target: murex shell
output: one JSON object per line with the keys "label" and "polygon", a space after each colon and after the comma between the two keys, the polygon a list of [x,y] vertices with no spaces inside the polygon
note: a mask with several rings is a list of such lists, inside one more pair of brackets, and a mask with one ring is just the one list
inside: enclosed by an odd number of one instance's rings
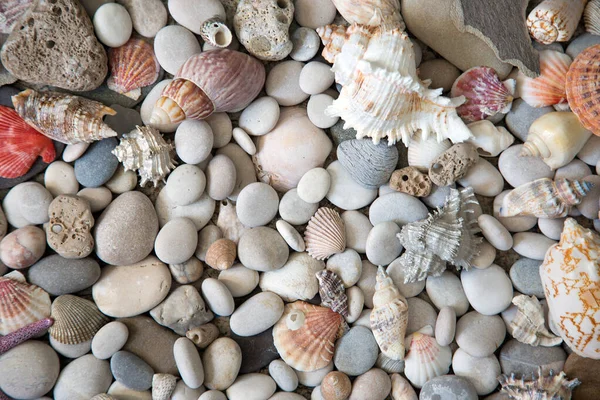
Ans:
{"label": "murex shell", "polygon": [[539,51],[540,57],[540,76],[536,78],[530,78],[519,72],[517,76],[517,84],[519,93],[522,99],[530,106],[537,108],[556,105],[563,109],[568,108],[566,90],[565,86],[567,73],[572,62],[572,58],[561,52],[549,50]]}
{"label": "murex shell", "polygon": [[50,336],[60,343],[74,345],[90,341],[101,328],[111,320],[100,312],[93,302],[74,295],[62,295],[53,300],[51,312],[51,317],[55,319],[55,323],[49,330]]}
{"label": "murex shell", "polygon": [[452,360],[452,351],[449,346],[440,346],[437,342],[435,338],[429,335],[433,333],[432,327],[428,325],[419,331],[412,334],[405,339],[405,344],[408,351],[405,358],[405,367],[404,374],[415,387],[420,388],[428,381],[436,377],[448,373]]}
{"label": "murex shell", "polygon": [[373,298],[373,309],[370,315],[370,324],[375,338],[383,354],[393,360],[403,360],[405,351],[404,342],[406,330],[408,323],[408,305],[406,299],[399,291],[383,268],[380,265],[377,272],[375,290]]}
{"label": "murex shell", "polygon": [[567,74],[566,91],[569,106],[579,119],[582,125],[596,135],[600,136],[600,119],[597,117],[600,112],[600,83],[598,79],[600,72],[600,44],[585,48],[575,59],[571,65]]}
{"label": "murex shell", "polygon": [[31,89],[27,89],[12,97],[12,102],[18,114],[28,123],[49,138],[67,144],[74,144],[84,142],[88,143],[110,137],[116,137],[117,133],[104,123],[102,119],[105,115],[115,115],[116,111],[98,102],[69,94],[54,92],[47,92],[39,93]]}
{"label": "murex shell", "polygon": [[346,247],[346,236],[344,223],[340,216],[335,210],[325,207],[320,207],[309,221],[304,236],[306,246],[306,250],[309,255],[318,260],[323,260],[334,254],[343,252]]}
{"label": "murex shell", "polygon": [[401,30],[405,30],[405,25],[400,12],[400,0],[332,0],[335,6],[344,19],[351,24],[356,24],[370,26],[379,26],[383,25],[388,28],[397,28]]}
{"label": "murex shell", "polygon": [[140,185],[144,187],[147,182],[153,182],[155,188],[159,180],[163,180],[166,176],[175,166],[171,153],[173,149],[173,145],[167,143],[157,129],[145,126],[136,126],[136,130],[131,131],[129,134],[123,134],[120,143],[112,152],[123,165],[126,170],[137,170],[141,179]]}
{"label": "murex shell", "polygon": [[281,358],[289,365],[296,370],[310,372],[323,368],[329,364],[333,358],[335,341],[344,334],[347,326],[342,316],[328,308],[317,306],[301,301],[297,301],[286,305],[282,316],[273,329],[274,344]]}
{"label": "murex shell", "polygon": [[399,158],[398,149],[394,146],[388,146],[384,143],[374,144],[369,140],[364,140],[355,139],[343,141],[337,148],[336,154],[339,161],[345,169],[358,184],[369,189],[377,189],[388,181],[396,166]]}
{"label": "murex shell", "polygon": [[401,259],[405,268],[405,283],[423,280],[429,275],[438,276],[446,269],[446,260],[458,268],[470,269],[471,260],[478,255],[482,238],[474,235],[480,231],[472,207],[478,205],[472,187],[459,190],[452,189],[444,207],[435,211],[425,219],[404,225],[401,231],[397,236],[406,250]]}
{"label": "murex shell", "polygon": [[592,184],[588,182],[575,180],[573,181],[563,178],[554,181],[548,178],[541,178],[536,180],[522,185],[512,190],[505,196],[499,213],[501,217],[522,216],[534,216],[540,218],[561,218],[567,216],[572,206],[581,203],[582,199],[592,188]]}
{"label": "murex shell", "polygon": [[496,157],[503,151],[512,145],[515,139],[513,135],[505,128],[500,126],[496,126],[491,122],[487,120],[482,120],[471,123],[467,125],[473,134],[473,138],[468,139],[467,142],[473,144],[477,149],[480,156],[485,157]]}
{"label": "murex shell", "polygon": [[27,283],[23,274],[17,271],[14,271],[10,273],[0,277],[0,335],[6,335],[30,324],[50,316],[50,308],[51,304],[49,296],[47,292],[37,286],[33,285]]}
{"label": "murex shell", "polygon": [[556,337],[545,328],[545,324],[543,308],[538,299],[534,296],[519,295],[512,299],[513,304],[517,306],[518,310],[516,315],[509,324],[512,330],[512,336],[520,342],[536,346],[538,345],[548,347],[559,345],[562,341],[561,337]]}
{"label": "murex shell", "polygon": [[577,379],[567,380],[566,375],[562,370],[557,376],[551,369],[549,375],[544,376],[541,367],[538,367],[537,379],[533,373],[531,379],[528,379],[524,376],[519,380],[513,372],[510,377],[506,375],[501,375],[498,379],[501,385],[501,392],[513,400],[570,400],[572,396],[572,390],[581,383]]}
{"label": "murex shell", "polygon": [[343,86],[339,97],[325,110],[328,115],[341,117],[345,122],[344,128],[354,128],[357,132],[357,138],[371,137],[376,144],[386,136],[390,146],[401,139],[405,145],[409,144],[413,135],[420,129],[425,140],[430,134],[435,134],[439,142],[448,137],[455,142],[464,141],[472,135],[456,112],[456,108],[464,102],[464,97],[452,99],[441,96],[442,88],[434,90],[428,88],[428,83],[421,82],[417,75],[414,51],[410,40],[406,34],[399,29],[384,29],[353,24],[349,27],[334,25],[330,25],[316,29],[325,46],[322,54],[327,61],[332,62],[336,82]]}
{"label": "murex shell", "polygon": [[503,82],[499,78],[495,70],[489,67],[480,66],[471,68],[458,77],[452,86],[451,93],[452,97],[464,96],[466,100],[464,104],[460,105],[457,109],[458,114],[466,121],[471,122],[482,120],[500,113],[504,114],[510,111],[514,97],[516,84],[514,79],[509,79]]}
{"label": "murex shell", "polygon": [[319,284],[319,292],[321,299],[321,305],[330,308],[334,311],[346,317],[348,316],[348,301],[344,285],[340,277],[334,272],[330,270],[323,270],[316,273]]}
{"label": "murex shell", "polygon": [[141,88],[152,84],[157,80],[160,72],[160,66],[151,45],[143,39],[131,38],[127,43],[117,48],[111,48],[108,52],[109,64],[111,75],[107,81],[108,88],[119,93],[136,100],[141,96]]}
{"label": "murex shell", "polygon": [[556,327],[566,344],[579,356],[596,359],[600,359],[600,235],[593,231],[582,227],[573,218],[566,218],[559,243],[552,246],[547,252],[543,263],[540,267],[540,274],[551,316]]}
{"label": "murex shell", "polygon": [[589,0],[586,6],[584,11],[584,15],[585,27],[586,31],[594,35],[600,35],[600,0]]}
{"label": "murex shell", "polygon": [[550,44],[554,42],[565,42],[570,40],[573,35],[581,17],[587,0],[544,0],[529,13],[527,20],[527,27],[532,37],[539,42],[545,44]]}

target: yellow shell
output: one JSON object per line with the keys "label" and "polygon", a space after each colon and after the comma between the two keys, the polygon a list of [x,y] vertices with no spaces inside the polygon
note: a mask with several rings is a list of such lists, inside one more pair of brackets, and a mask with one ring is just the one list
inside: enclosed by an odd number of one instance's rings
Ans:
{"label": "yellow shell", "polygon": [[33,285],[27,283],[23,274],[17,271],[14,271],[10,273],[0,277],[0,335],[6,335],[37,321],[50,316],[50,299],[48,293],[37,286]]}
{"label": "yellow shell", "polygon": [[109,318],[100,312],[94,303],[83,298],[71,295],[63,295],[56,298],[52,304],[51,317],[55,319],[54,325],[49,330],[50,335],[59,343],[68,344],[78,344],[90,341],[102,326],[109,322]]}
{"label": "yellow shell", "polygon": [[344,252],[346,245],[346,240],[345,227],[343,221],[337,212],[331,208],[321,207],[315,214],[308,223],[305,233],[305,239],[306,251],[314,258],[318,260],[323,260],[334,254]]}

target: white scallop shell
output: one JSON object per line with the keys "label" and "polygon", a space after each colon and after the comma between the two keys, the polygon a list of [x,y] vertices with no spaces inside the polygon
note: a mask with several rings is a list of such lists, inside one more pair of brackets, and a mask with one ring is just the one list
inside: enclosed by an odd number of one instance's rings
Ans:
{"label": "white scallop shell", "polygon": [[481,120],[467,125],[474,137],[469,139],[466,141],[477,147],[477,150],[480,156],[487,157],[495,157],[510,146],[514,142],[515,138],[506,128],[494,126],[494,124],[487,120]]}
{"label": "white scallop shell", "polygon": [[427,139],[423,139],[421,133],[417,132],[413,137],[408,147],[407,155],[408,159],[408,165],[415,167],[424,172],[428,171],[434,159],[452,146],[452,143],[448,139],[439,142],[433,137],[428,137]]}
{"label": "white scallop shell", "polygon": [[434,333],[429,325],[419,331],[414,333],[406,338],[406,347],[408,351],[405,358],[405,368],[404,373],[413,386],[420,388],[428,381],[436,377],[448,373],[452,360],[452,352],[449,346],[440,346],[437,342],[435,338],[425,333]]}

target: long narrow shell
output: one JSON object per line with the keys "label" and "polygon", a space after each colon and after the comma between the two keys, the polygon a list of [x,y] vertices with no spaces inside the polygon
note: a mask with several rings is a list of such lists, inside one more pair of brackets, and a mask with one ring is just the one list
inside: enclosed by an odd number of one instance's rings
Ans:
{"label": "long narrow shell", "polygon": [[600,74],[600,44],[586,48],[575,59],[571,65],[567,74],[566,87],[566,91],[569,107],[577,116],[584,127],[592,132],[596,135],[600,136],[600,120],[597,116],[600,114],[600,81],[597,79]]}
{"label": "long narrow shell", "polygon": [[321,305],[330,308],[335,312],[339,313],[345,317],[348,317],[348,299],[346,294],[344,285],[340,277],[335,272],[326,269],[316,273],[316,276],[319,282],[319,292],[321,299]]}
{"label": "long narrow shell", "polygon": [[69,94],[54,92],[47,92],[39,93],[31,89],[27,89],[12,97],[12,101],[16,111],[25,121],[49,138],[67,144],[74,144],[82,142],[88,143],[110,137],[116,137],[117,133],[104,123],[102,119],[105,115],[115,115],[116,111],[98,102]]}
{"label": "long narrow shell", "polygon": [[584,11],[584,15],[585,27],[586,31],[594,35],[600,35],[600,0],[589,0],[586,6]]}
{"label": "long narrow shell", "polygon": [[74,295],[63,295],[56,298],[52,304],[51,317],[55,319],[55,323],[49,330],[50,336],[60,343],[73,345],[90,341],[101,328],[111,320],[103,314],[102,314],[93,302]]}
{"label": "long narrow shell", "polygon": [[415,387],[420,388],[428,381],[435,377],[446,374],[449,370],[452,360],[452,352],[449,346],[440,346],[434,338],[419,331],[414,333],[405,339],[408,350],[405,360],[405,367],[404,374]]}
{"label": "long narrow shell", "polygon": [[356,24],[370,26],[379,26],[384,25],[391,28],[405,29],[405,25],[400,12],[400,4],[399,0],[331,0],[343,18],[351,24]]}
{"label": "long narrow shell", "polygon": [[48,293],[36,286],[27,283],[23,274],[17,271],[14,271],[10,273],[0,277],[0,335],[6,335],[30,324],[50,316],[50,309],[51,303]]}
{"label": "long narrow shell", "polygon": [[529,13],[527,20],[527,26],[531,36],[540,43],[546,44],[550,44],[554,42],[565,42],[570,40],[573,35],[581,17],[587,0],[544,0]]}
{"label": "long narrow shell", "polygon": [[9,34],[13,29],[19,19],[31,5],[33,2],[33,0],[2,0],[0,3],[0,34]]}
{"label": "long narrow shell", "polygon": [[581,203],[583,197],[590,191],[592,186],[589,182],[583,181],[573,181],[563,178],[553,181],[548,178],[542,178],[522,185],[514,189],[504,197],[500,212],[500,216],[504,217],[519,216],[535,216],[539,218],[561,218],[566,216],[569,212],[572,206]]}
{"label": "long narrow shell", "polygon": [[344,222],[336,211],[322,206],[315,214],[308,223],[305,233],[306,252],[314,258],[318,260],[323,260],[334,254],[344,252],[346,245],[346,238]]}
{"label": "long narrow shell", "polygon": [[335,340],[343,335],[346,326],[342,316],[326,307],[316,306],[302,301],[286,304],[282,317],[273,328],[273,335],[275,347],[283,360],[296,370],[309,372],[323,368],[329,364],[333,357]]}
{"label": "long narrow shell", "polygon": [[141,94],[141,88],[152,84],[157,80],[160,72],[160,66],[151,45],[144,40],[136,38],[131,38],[127,43],[117,48],[111,48],[108,52],[109,64],[111,75],[107,81],[108,88],[122,94],[135,100],[139,98]]}
{"label": "long narrow shell", "polygon": [[506,113],[511,110],[515,89],[515,81],[512,79],[502,82],[499,78],[495,70],[489,67],[480,66],[472,68],[464,72],[454,83],[451,90],[451,97],[465,96],[466,100],[464,104],[460,105],[457,109],[458,114],[466,121],[471,122],[482,120],[500,113]]}
{"label": "long narrow shell", "polygon": [[487,157],[496,157],[503,151],[512,145],[515,139],[513,135],[505,128],[500,126],[496,126],[491,122],[487,120],[483,120],[467,124],[473,135],[473,138],[467,140],[467,142],[473,144],[477,149],[480,156]]}
{"label": "long narrow shell", "polygon": [[536,78],[530,78],[519,72],[517,80],[518,89],[522,99],[531,106],[537,108],[555,105],[563,107],[567,105],[566,84],[566,76],[572,61],[571,57],[563,53],[551,50],[545,50],[540,52],[540,76]]}
{"label": "long narrow shell", "polygon": [[408,305],[406,299],[399,291],[383,268],[380,265],[377,272],[375,290],[373,298],[373,309],[370,315],[370,324],[375,338],[383,354],[393,360],[400,360],[404,359],[405,348],[404,347],[404,339],[408,322]]}
{"label": "long narrow shell", "polygon": [[543,308],[538,299],[534,296],[518,295],[511,301],[517,306],[518,310],[516,315],[512,320],[510,324],[512,331],[512,336],[520,342],[536,346],[552,347],[561,343],[562,339],[552,334],[545,328],[545,324]]}
{"label": "long narrow shell", "polygon": [[581,383],[577,379],[567,380],[566,374],[561,371],[557,376],[551,369],[549,375],[544,376],[541,367],[538,367],[537,379],[533,373],[531,379],[528,379],[524,376],[518,379],[513,372],[510,377],[503,375],[498,378],[501,385],[501,393],[507,395],[510,399],[517,400],[570,400],[572,396],[572,390]]}

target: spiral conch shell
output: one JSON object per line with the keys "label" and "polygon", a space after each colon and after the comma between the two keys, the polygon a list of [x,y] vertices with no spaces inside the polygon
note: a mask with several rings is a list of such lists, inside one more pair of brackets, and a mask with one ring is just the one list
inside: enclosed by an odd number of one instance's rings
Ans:
{"label": "spiral conch shell", "polygon": [[518,310],[516,315],[510,323],[512,331],[512,336],[520,342],[536,346],[540,346],[551,347],[559,344],[563,341],[560,337],[556,337],[545,328],[545,324],[543,308],[538,299],[534,296],[518,295],[511,301],[517,306]]}
{"label": "spiral conch shell", "polygon": [[400,0],[332,0],[335,6],[344,19],[350,23],[368,26],[379,26],[383,25],[392,28],[396,27],[401,30],[405,30],[405,25],[400,12]]}
{"label": "spiral conch shell", "polygon": [[218,49],[193,55],[184,63],[172,81],[163,90],[161,97],[157,100],[152,114],[150,124],[176,123],[187,118],[201,120],[216,112],[227,112],[238,111],[246,107],[262,90],[265,80],[265,70],[263,65],[256,59],[246,54],[226,49]]}
{"label": "spiral conch shell", "polygon": [[501,217],[522,216],[534,216],[540,218],[561,218],[566,216],[574,205],[581,203],[582,199],[591,189],[591,183],[584,181],[573,181],[562,178],[554,181],[548,178],[541,178],[536,180],[522,185],[514,189],[505,196],[499,213]]}
{"label": "spiral conch shell", "polygon": [[17,271],[12,272],[0,277],[0,335],[6,335],[19,329],[50,316],[50,298],[47,292],[37,286],[33,285],[27,283],[23,274]]}
{"label": "spiral conch shell", "polygon": [[587,0],[544,0],[529,13],[527,20],[527,27],[532,37],[539,42],[545,44],[550,44],[554,42],[565,42],[570,40],[573,35],[581,17]]}
{"label": "spiral conch shell", "polygon": [[319,282],[319,292],[321,299],[321,303],[323,306],[328,307],[346,317],[348,316],[348,299],[345,291],[345,287],[340,277],[334,272],[330,270],[322,270],[316,273],[316,276]]}
{"label": "spiral conch shell", "polygon": [[556,327],[566,344],[579,356],[596,359],[600,359],[600,235],[593,231],[582,227],[573,218],[569,218],[565,221],[559,244],[554,245],[547,251],[544,262],[540,267],[540,274],[550,312]]}
{"label": "spiral conch shell", "polygon": [[116,137],[117,133],[101,120],[106,115],[115,115],[116,111],[98,102],[65,93],[51,92],[39,93],[31,89],[27,89],[12,97],[12,101],[16,111],[26,122],[51,139],[67,144],[74,144],[84,142],[88,143],[110,137]]}
{"label": "spiral conch shell", "polygon": [[405,348],[404,347],[404,339],[408,322],[408,304],[405,298],[394,284],[392,280],[380,265],[377,272],[375,290],[373,301],[374,307],[370,315],[371,328],[375,338],[383,354],[388,357],[394,360],[400,360],[404,359]]}
{"label": "spiral conch shell", "polygon": [[405,368],[404,373],[408,379],[415,387],[420,388],[428,381],[438,376],[446,374],[449,370],[452,360],[452,351],[449,346],[440,346],[437,342],[435,338],[430,335],[434,332],[430,325],[428,325],[419,331],[412,334],[405,339],[405,343],[408,350],[405,359]]}
{"label": "spiral conch shell", "polygon": [[141,178],[140,186],[145,186],[146,183],[150,181],[156,186],[159,181],[164,179],[171,169],[175,168],[174,162],[171,156],[173,145],[166,142],[158,130],[150,127],[143,127],[137,126],[135,130],[122,136],[120,143],[112,152],[123,165],[126,170],[137,170]]}
{"label": "spiral conch shell", "polygon": [[328,115],[341,117],[345,122],[344,128],[354,128],[357,132],[357,138],[371,137],[376,144],[386,136],[390,145],[400,140],[407,146],[410,142],[412,136],[420,129],[424,140],[434,133],[439,141],[449,138],[454,142],[462,142],[472,135],[455,110],[465,101],[464,97],[450,99],[441,96],[442,89],[431,90],[419,79],[416,72],[415,57],[411,42],[406,34],[399,29],[386,29],[353,24],[349,27],[334,25],[323,26],[317,30],[325,46],[322,54],[333,66],[336,82],[343,86],[340,95],[326,111]]}
{"label": "spiral conch shell", "polygon": [[538,374],[537,379],[533,373],[531,379],[526,379],[525,375],[520,379],[516,378],[514,373],[509,377],[505,375],[500,376],[498,379],[502,387],[500,392],[515,400],[569,400],[573,397],[571,391],[581,383],[578,379],[567,380],[566,374],[562,371],[557,375],[551,369],[549,375],[544,376],[541,367],[538,367]]}

